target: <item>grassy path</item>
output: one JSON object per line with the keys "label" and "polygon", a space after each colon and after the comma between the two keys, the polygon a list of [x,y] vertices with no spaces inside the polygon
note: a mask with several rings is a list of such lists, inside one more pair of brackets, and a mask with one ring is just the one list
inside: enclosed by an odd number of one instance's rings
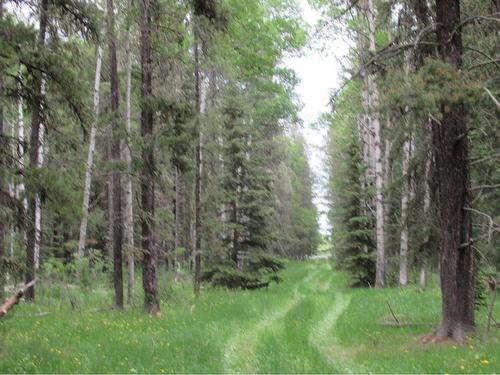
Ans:
{"label": "grassy path", "polygon": [[[290,262],[283,274],[283,282],[266,290],[248,291],[231,291],[207,288],[195,299],[190,284],[172,284],[162,275],[162,316],[158,318],[147,317],[140,306],[120,312],[108,308],[111,302],[111,295],[105,285],[86,292],[72,290],[72,298],[81,308],[74,309],[58,287],[39,288],[39,301],[35,304],[22,303],[0,321],[0,373],[369,373],[500,373],[500,334],[496,330],[485,337],[481,332],[465,347],[431,347],[420,345],[418,338],[433,327],[424,325],[400,329],[380,326],[379,322],[390,319],[385,302],[390,301],[401,319],[418,323],[438,322],[440,313],[440,292],[434,285],[422,292],[416,288],[358,289],[349,290],[342,275],[332,271],[327,260],[320,259],[306,262]],[[484,325],[485,312],[477,312],[479,331]],[[500,307],[495,310],[495,316],[500,316]]]}
{"label": "grassy path", "polygon": [[[317,325],[311,332],[309,339],[310,344],[315,347],[322,356],[330,365],[340,367],[341,373],[350,373],[352,369],[357,367],[357,373],[361,369],[352,362],[355,352],[344,348],[339,344],[338,339],[335,333],[335,327],[338,320],[341,315],[347,308],[351,300],[351,295],[345,295],[340,292],[336,292],[333,307]],[[362,372],[367,372],[363,370]]]}
{"label": "grassy path", "polygon": [[259,372],[258,363],[256,360],[256,349],[260,335],[264,332],[272,329],[277,323],[285,318],[293,308],[299,304],[304,298],[304,294],[300,291],[303,286],[307,285],[318,276],[319,268],[315,267],[304,276],[305,277],[296,281],[289,299],[285,303],[280,306],[276,307],[272,313],[263,316],[259,321],[244,329],[240,329],[229,341],[224,352],[224,373],[255,373]]}
{"label": "grassy path", "polygon": [[333,275],[327,259],[299,263],[291,262],[283,273],[283,282],[266,290],[250,291],[234,291],[207,289],[196,299],[192,296],[190,285],[168,284],[164,289],[161,318],[151,318],[144,315],[140,306],[122,313],[105,309],[110,293],[102,293],[105,289],[99,289],[77,296],[81,310],[75,310],[52,289],[47,289],[37,304],[20,304],[8,318],[0,321],[0,336],[6,339],[0,349],[0,372],[26,373],[51,372],[91,372],[95,373],[118,372],[246,373],[265,372],[330,372],[338,368],[331,365],[337,360],[322,347],[333,344],[330,340],[331,329],[347,304],[348,298],[339,306],[342,282]]}

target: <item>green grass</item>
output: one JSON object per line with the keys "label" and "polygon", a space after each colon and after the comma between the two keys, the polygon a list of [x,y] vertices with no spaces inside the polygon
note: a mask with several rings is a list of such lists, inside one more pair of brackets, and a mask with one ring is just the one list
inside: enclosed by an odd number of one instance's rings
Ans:
{"label": "green grass", "polygon": [[[418,337],[430,331],[439,319],[440,301],[436,287],[423,292],[413,288],[402,290],[396,288],[383,290],[345,289],[345,277],[331,271],[326,261],[311,261],[301,263],[290,263],[283,273],[284,282],[259,291],[232,291],[205,289],[196,300],[188,284],[162,286],[162,317],[151,318],[144,314],[140,306],[121,312],[108,309],[113,294],[103,287],[85,293],[69,288],[47,288],[41,291],[40,302],[35,304],[22,303],[0,321],[0,372],[57,373],[85,372],[180,373],[263,372],[313,373],[336,372],[449,372],[500,373],[500,336],[497,329],[488,336],[482,332],[486,311],[478,311],[478,333],[469,346],[421,345]],[[385,302],[388,301],[402,320],[433,325],[410,328],[383,327],[378,323],[391,319]],[[69,303],[69,297],[77,302],[73,310]],[[500,308],[496,309],[496,317],[500,316]]]}

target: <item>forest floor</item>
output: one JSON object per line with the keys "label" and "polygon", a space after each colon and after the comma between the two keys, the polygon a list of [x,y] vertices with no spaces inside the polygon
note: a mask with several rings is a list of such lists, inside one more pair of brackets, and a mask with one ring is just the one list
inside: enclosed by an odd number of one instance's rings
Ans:
{"label": "forest floor", "polygon": [[[140,306],[120,312],[105,307],[113,295],[109,289],[101,287],[85,293],[61,287],[40,288],[40,302],[33,304],[22,303],[0,321],[0,372],[57,373],[117,373],[330,373],[334,372],[351,373],[500,373],[500,330],[495,328],[488,336],[484,332],[486,309],[478,311],[478,333],[465,345],[422,345],[419,338],[432,330],[439,320],[440,300],[438,289],[433,286],[424,291],[415,288],[359,289],[348,289],[343,275],[332,272],[327,259],[304,262],[290,262],[283,274],[283,283],[258,291],[227,291],[207,288],[195,299],[188,284],[171,284],[162,288],[162,316],[152,318],[142,313]],[[399,320],[413,325],[397,328],[380,324],[394,322],[388,302]],[[500,307],[494,313],[500,318]]]}

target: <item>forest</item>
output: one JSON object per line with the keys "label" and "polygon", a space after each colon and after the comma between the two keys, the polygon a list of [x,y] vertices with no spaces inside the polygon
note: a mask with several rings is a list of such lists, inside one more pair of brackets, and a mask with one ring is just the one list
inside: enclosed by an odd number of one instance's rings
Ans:
{"label": "forest", "polygon": [[[500,373],[500,303],[495,303],[500,281],[500,26],[499,0],[25,0],[0,0],[0,338],[0,373]],[[301,92],[301,76],[286,61],[297,55],[313,71],[318,54],[336,55],[342,68],[327,74],[339,76],[314,124],[303,116],[309,93]],[[311,137],[322,135],[307,128],[323,129],[326,136],[320,150],[313,149]],[[347,53],[334,50],[339,38]],[[313,161],[320,153],[321,171]],[[317,202],[326,199],[326,210]]]}

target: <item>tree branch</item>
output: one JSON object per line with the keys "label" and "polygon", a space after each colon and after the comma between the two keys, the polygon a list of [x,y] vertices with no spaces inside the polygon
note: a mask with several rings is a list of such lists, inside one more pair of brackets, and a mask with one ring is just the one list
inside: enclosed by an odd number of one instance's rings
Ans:
{"label": "tree branch", "polygon": [[483,88],[490,97],[495,104],[498,110],[500,110],[500,103],[491,92],[488,88],[484,87]]}

